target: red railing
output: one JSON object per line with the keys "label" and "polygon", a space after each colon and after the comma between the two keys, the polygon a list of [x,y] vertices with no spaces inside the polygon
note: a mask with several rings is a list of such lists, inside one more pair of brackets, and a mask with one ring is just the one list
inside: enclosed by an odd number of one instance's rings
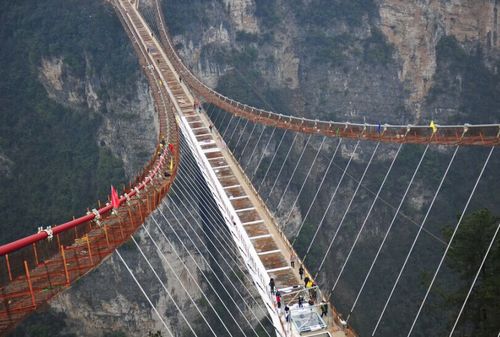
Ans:
{"label": "red railing", "polygon": [[[119,246],[128,240],[133,233],[143,224],[145,219],[157,206],[168,191],[176,176],[179,159],[178,130],[172,105],[165,87],[159,85],[154,73],[146,71],[145,74],[151,87],[157,113],[160,121],[159,144],[153,157],[145,166],[143,171],[120,197],[120,206],[113,211],[111,204],[93,210],[82,216],[51,228],[44,228],[37,233],[7,244],[0,246],[0,335],[4,335],[24,318],[24,317],[97,266]],[[147,62],[144,57],[144,52],[138,44],[133,44],[142,66],[146,69]],[[133,39],[133,33],[127,29],[126,23],[122,21],[129,36]],[[172,144],[173,149],[165,144]]]}

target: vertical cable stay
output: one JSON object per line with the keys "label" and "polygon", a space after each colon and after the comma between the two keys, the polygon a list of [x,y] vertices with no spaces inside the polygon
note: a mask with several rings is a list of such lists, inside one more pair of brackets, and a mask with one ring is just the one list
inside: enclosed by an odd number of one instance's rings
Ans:
{"label": "vertical cable stay", "polygon": [[251,182],[253,178],[258,170],[268,148],[272,140],[274,135],[277,128],[273,126],[271,136],[270,134],[269,138],[257,164],[250,177],[249,177]]}
{"label": "vertical cable stay", "polygon": [[[229,129],[232,122],[235,117],[235,115],[231,114],[229,115],[231,116],[229,121],[224,130],[222,133],[222,137],[224,141],[226,133]],[[238,118],[237,116],[236,118]]]}
{"label": "vertical cable stay", "polygon": [[[157,252],[162,258],[166,263],[168,267],[172,272],[178,283],[182,288],[187,295],[191,302],[202,318],[207,325],[209,329],[215,337],[217,337],[215,332],[209,323],[205,316],[199,308],[199,307],[194,300],[187,290],[183,283],[178,276],[176,270],[172,266],[161,249],[160,248],[155,240],[154,240],[146,226],[142,227],[156,248]],[[195,279],[189,274],[194,283],[198,286],[199,290],[202,291],[201,287],[199,285]],[[156,221],[153,216],[151,216],[152,219],[155,223]],[[169,242],[173,250],[175,250],[170,241]],[[178,258],[183,264],[183,261],[178,257]],[[183,268],[186,268],[185,264]]]}
{"label": "vertical cable stay", "polygon": [[[243,129],[240,134],[237,141],[236,145],[234,146],[234,150],[236,153],[236,150],[241,141],[243,135],[244,135],[249,122],[249,119],[246,119]],[[251,137],[250,135],[249,139]]]}
{"label": "vertical cable stay", "polygon": [[170,292],[165,285],[165,284],[161,279],[155,269],[152,265],[150,261],[146,256],[141,248],[135,239],[133,235],[132,234],[131,238],[135,245],[146,262],[163,288],[183,319],[190,329],[194,336],[198,336],[189,322],[189,321],[185,316],[183,312],[179,307],[175,300],[172,296]]}
{"label": "vertical cable stay", "polygon": [[379,147],[380,143],[381,142],[377,142],[377,143],[366,166],[361,178],[358,183],[356,188],[342,217],[340,223],[339,223],[326,251],[320,264],[315,274],[314,279],[317,278],[321,270],[333,244],[343,224],[346,217],[349,212],[353,202],[366,175],[366,174],[371,166],[371,164]]}
{"label": "vertical cable stay", "polygon": [[309,144],[311,138],[311,134],[309,134],[307,138],[306,143],[303,148],[294,168],[294,169],[286,186],[278,203],[276,207],[276,212],[278,212],[281,204],[284,199],[284,195],[285,196],[289,186],[295,175],[297,169]]}
{"label": "vertical cable stay", "polygon": [[238,120],[235,126],[232,131],[231,135],[229,137],[228,141],[225,143],[227,143],[229,147],[231,143],[232,143],[234,135],[240,124],[243,119],[238,117]]}
{"label": "vertical cable stay", "polygon": [[455,149],[446,169],[435,192],[431,202],[424,217],[422,221],[419,229],[417,233],[407,254],[403,264],[394,283],[390,293],[385,303],[382,311],[372,332],[372,336],[374,336],[381,321],[388,305],[397,286],[406,266],[420,235],[434,204],[444,182],[453,163],[460,146],[457,146]]}
{"label": "vertical cable stay", "polygon": [[[247,165],[244,165],[245,170],[247,169],[249,164],[251,163],[253,156],[264,133],[267,127],[265,124],[262,128],[261,133],[260,133],[256,143],[249,157],[249,159],[246,164]],[[238,159],[239,160],[241,159],[244,152],[243,151]],[[248,141],[245,147],[245,149],[248,144]]]}
{"label": "vertical cable stay", "polygon": [[314,234],[303,258],[302,257],[302,261],[304,264],[307,257],[318,233],[323,223],[330,208],[339,188],[351,163],[351,162],[358,147],[360,142],[360,140],[358,140],[355,145],[354,150],[353,150],[341,176],[335,189],[330,199],[327,207]]}
{"label": "vertical cable stay", "polygon": [[358,293],[346,319],[346,322],[348,322],[350,318],[363,291],[367,281],[370,275],[381,251],[384,246],[386,240],[399,213],[401,207],[404,202],[409,191],[417,174],[422,163],[429,148],[430,144],[428,143],[425,148],[411,178],[403,195],[398,206],[390,224],[378,249],[376,254],[364,279],[361,287]]}
{"label": "vertical cable stay", "polygon": [[[250,136],[247,139],[245,143],[244,147],[242,151],[238,156],[238,163],[241,160],[244,153],[245,152],[248,145],[257,126],[257,123],[252,123],[254,124],[252,128]],[[235,150],[236,152],[236,147]]]}
{"label": "vertical cable stay", "polygon": [[285,221],[285,225],[289,221],[294,209],[305,186],[307,182],[313,168],[320,153],[327,137],[323,136],[322,141],[310,166],[304,180],[294,201],[291,207],[287,217]]}
{"label": "vertical cable stay", "polygon": [[[476,273],[473,281],[469,289],[465,299],[462,305],[458,315],[456,319],[450,332],[449,337],[453,337],[452,336],[457,325],[461,317],[462,313],[474,287],[476,282],[488,256],[496,238],[500,228],[500,223],[499,223],[495,232],[491,240],[487,250],[478,269]],[[410,332],[408,335],[412,332],[410,330]]]}
{"label": "vertical cable stay", "polygon": [[274,152],[273,156],[269,165],[267,168],[262,180],[260,184],[258,184],[257,192],[259,193],[261,188],[264,184],[266,178],[277,154],[278,153],[282,143],[288,131],[289,130],[285,130],[282,135],[277,147],[276,148]]}
{"label": "vertical cable stay", "polygon": [[331,157],[329,163],[327,167],[317,190],[302,221],[296,235],[291,244],[292,246],[293,247],[300,234],[302,229],[315,201],[316,201],[318,195],[327,176],[331,166],[341,144],[343,139],[339,138],[336,148],[333,155]]}
{"label": "vertical cable stay", "polygon": [[376,203],[383,188],[388,177],[391,172],[395,162],[399,155],[401,149],[404,143],[400,143],[397,151],[393,158],[389,168],[386,173],[383,179],[366,216],[361,226],[346,258],[340,271],[338,276],[333,285],[328,296],[328,300],[331,297],[342,275],[345,268],[356,245],[366,224],[369,217]]}
{"label": "vertical cable stay", "polygon": [[295,133],[294,137],[286,155],[284,160],[283,161],[277,176],[276,177],[272,187],[265,201],[267,202],[269,199],[274,189],[283,169],[292,150],[296,140],[299,133]]}
{"label": "vertical cable stay", "polygon": [[130,274],[135,282],[150,305],[160,320],[167,331],[169,332],[170,336],[174,337],[170,329],[159,313],[149,297],[139,282],[130,268],[121,255],[118,249],[116,249],[116,253],[119,258],[122,262],[127,270]]}
{"label": "vertical cable stay", "polygon": [[458,221],[453,232],[451,237],[438,265],[438,266],[428,287],[425,295],[420,305],[407,336],[410,336],[417,321],[431,289],[433,285],[443,263],[448,251],[461,224],[470,203],[480,181],[488,164],[494,149],[492,146],[484,163],[480,173],[470,194]]}
{"label": "vertical cable stay", "polygon": [[[233,256],[225,247],[225,245],[230,244],[236,252],[239,249],[232,243],[232,239],[227,235],[225,231],[221,232],[225,235],[226,242],[222,243],[212,231],[209,226],[207,227],[210,231],[219,244],[233,261],[236,265],[240,271],[247,279],[247,280],[251,281],[239,266],[236,260]],[[193,177],[199,175],[195,172],[193,170],[195,162],[193,166],[193,159],[190,155],[188,160],[188,158],[182,161],[186,166],[186,167],[190,166],[189,172],[189,176]],[[191,196],[190,190],[189,192],[186,187],[182,187],[183,191],[178,190],[186,200],[188,196],[193,202],[197,203]],[[206,190],[206,186],[203,187],[204,191],[202,191],[192,183],[186,180],[186,183],[190,185],[189,187],[201,193],[205,192],[211,194],[211,192]],[[207,207],[204,208],[209,214],[208,215],[213,221],[214,224],[218,222],[216,218],[217,217],[211,209]],[[237,276],[237,274],[234,270],[225,259],[224,256],[218,248],[214,244],[214,248],[216,248],[226,263],[231,269],[233,272],[233,274]],[[240,279],[240,281],[256,304],[259,304],[255,299],[248,289],[244,283]],[[193,218],[194,217],[185,204],[181,201],[184,207]],[[200,229],[208,236],[203,226],[199,225]],[[206,206],[207,206],[205,200],[202,199],[201,202]],[[177,175],[184,181],[182,174]],[[219,225],[219,228],[226,229],[223,225]],[[181,141],[181,146],[185,147],[186,145]],[[262,313],[266,313],[265,309]],[[192,163],[188,163],[189,160]],[[182,184],[177,186],[183,186]]]}
{"label": "vertical cable stay", "polygon": [[[200,292],[219,320],[224,328],[228,333],[231,337],[235,337],[231,333],[226,325],[205,293],[205,292],[201,287],[177,251],[175,246],[165,233],[155,218],[153,214],[150,216],[155,223],[158,229],[162,234],[164,238],[170,245],[177,258],[181,263],[188,274],[192,280],[193,280]],[[159,248],[156,242],[150,234],[148,234],[150,238],[158,249]],[[201,275],[202,275],[208,283],[209,282],[206,276],[200,268]],[[162,255],[165,261],[167,260],[163,252],[162,251]],[[210,283],[209,285],[214,292],[215,292]],[[195,266],[199,268],[198,264]],[[165,221],[168,223],[168,220]]]}

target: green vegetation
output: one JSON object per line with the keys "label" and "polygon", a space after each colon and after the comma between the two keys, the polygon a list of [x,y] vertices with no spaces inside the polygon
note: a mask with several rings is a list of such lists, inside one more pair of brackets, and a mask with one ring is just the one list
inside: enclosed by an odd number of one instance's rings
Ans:
{"label": "green vegetation", "polygon": [[[465,297],[484,256],[495,231],[500,222],[500,217],[493,215],[488,209],[481,209],[465,217],[455,237],[452,249],[450,249],[447,262],[450,268],[458,274],[462,282],[460,288],[447,296],[448,304],[458,308],[462,305]],[[500,290],[500,239],[498,236],[480,273],[470,298],[467,303],[456,331],[461,336],[473,336],[480,337],[495,336],[500,329]],[[446,237],[451,237],[452,228],[448,228],[445,232]],[[458,312],[450,317],[450,324],[454,323]]]}
{"label": "green vegetation", "polygon": [[[33,0],[0,3],[0,19],[2,23],[0,57],[0,154],[8,158],[12,163],[0,178],[0,215],[3,227],[10,230],[2,232],[1,242],[6,242],[34,232],[39,225],[56,224],[84,212],[85,208],[94,205],[97,199],[106,199],[110,183],[118,185],[124,181],[123,163],[107,150],[96,145],[97,131],[102,119],[84,105],[70,108],[57,103],[49,97],[40,80],[41,59],[61,59],[63,63],[63,77],[83,81],[88,77],[100,83],[99,98],[121,95],[129,95],[134,92],[138,65],[122,27],[110,6],[99,0],[82,2],[74,0],[48,0],[43,3]],[[104,108],[98,113],[108,113]]]}

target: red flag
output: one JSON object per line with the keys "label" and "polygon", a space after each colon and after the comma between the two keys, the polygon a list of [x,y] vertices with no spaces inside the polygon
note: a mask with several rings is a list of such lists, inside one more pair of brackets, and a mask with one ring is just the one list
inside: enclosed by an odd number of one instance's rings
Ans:
{"label": "red flag", "polygon": [[111,186],[111,200],[113,208],[114,209],[118,208],[120,205],[120,199],[117,193],[117,192],[113,186]]}
{"label": "red flag", "polygon": [[169,149],[172,154],[173,154],[175,149],[173,144],[170,143],[169,145]]}

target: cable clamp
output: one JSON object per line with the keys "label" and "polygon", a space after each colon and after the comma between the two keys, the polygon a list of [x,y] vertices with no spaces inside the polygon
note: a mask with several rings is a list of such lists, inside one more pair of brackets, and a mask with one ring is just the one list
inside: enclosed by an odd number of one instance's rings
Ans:
{"label": "cable clamp", "polygon": [[94,208],[95,209],[92,209],[91,213],[95,215],[94,219],[93,220],[100,228],[101,226],[101,221],[100,223],[101,216],[99,212]]}
{"label": "cable clamp", "polygon": [[53,232],[51,226],[47,226],[44,230],[43,226],[39,226],[41,227],[38,227],[38,233],[42,232],[46,232],[47,234],[47,238],[50,242],[53,238]]}

